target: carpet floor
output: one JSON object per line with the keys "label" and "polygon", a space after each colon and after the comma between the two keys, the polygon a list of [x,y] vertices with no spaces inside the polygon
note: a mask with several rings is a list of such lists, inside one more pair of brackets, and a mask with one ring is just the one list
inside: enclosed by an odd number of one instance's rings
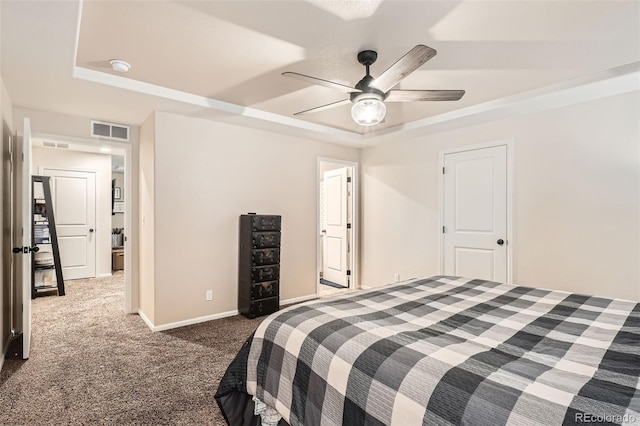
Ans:
{"label": "carpet floor", "polygon": [[214,394],[222,375],[242,344],[262,319],[251,320],[237,316],[153,334],[138,315],[124,315],[124,288],[122,271],[109,278],[66,281],[66,297],[52,295],[33,299],[32,342],[30,360],[22,361],[8,356],[0,374],[0,425],[225,425],[214,398]]}

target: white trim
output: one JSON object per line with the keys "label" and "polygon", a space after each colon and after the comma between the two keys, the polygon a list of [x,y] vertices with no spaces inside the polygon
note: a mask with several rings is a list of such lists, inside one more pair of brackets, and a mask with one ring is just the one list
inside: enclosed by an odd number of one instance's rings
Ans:
{"label": "white trim", "polygon": [[279,306],[283,306],[292,304],[299,303],[315,299],[318,297],[317,294],[313,294],[305,296],[304,296],[282,300],[280,300],[279,305]]}
{"label": "white trim", "polygon": [[505,146],[507,151],[506,158],[507,176],[506,201],[507,237],[505,238],[507,245],[507,283],[513,283],[513,250],[515,239],[513,224],[513,209],[514,201],[513,178],[514,172],[513,168],[514,162],[514,140],[511,138],[492,142],[442,149],[439,156],[439,166],[438,170],[439,180],[438,184],[439,190],[439,213],[438,223],[439,245],[439,274],[444,275],[444,234],[441,230],[444,225],[444,176],[443,172],[445,155],[450,154],[503,146]]}
{"label": "white trim", "polygon": [[140,316],[145,323],[151,330],[151,331],[155,331],[154,329],[155,327],[151,321],[149,319],[144,313],[141,309],[138,309],[136,313]]}
{"label": "white trim", "polygon": [[236,116],[241,116],[310,131],[321,134],[341,138],[350,143],[360,146],[362,142],[362,135],[356,133],[320,124],[305,121],[295,118],[240,105],[173,89],[86,68],[74,66],[72,76],[75,78],[115,87],[127,90],[172,100],[200,107],[218,110]]}
{"label": "white trim", "polygon": [[[235,310],[214,314],[194,318],[160,325],[157,326],[152,323],[142,310],[138,309],[136,313],[140,316],[145,323],[153,332],[157,332],[186,326],[219,319],[239,315],[239,311]],[[313,294],[305,296],[283,300],[280,301],[280,306],[288,305],[302,302],[318,298],[316,294]]]}
{"label": "white trim", "polygon": [[320,251],[321,243],[320,245],[321,231],[319,228],[320,220],[319,216],[320,212],[319,196],[320,180],[321,178],[320,173],[321,163],[325,162],[341,164],[352,168],[351,179],[351,183],[352,195],[351,193],[352,204],[351,208],[352,214],[351,221],[352,231],[351,247],[352,259],[349,289],[356,289],[361,288],[359,276],[359,238],[360,234],[359,215],[359,167],[358,163],[353,161],[336,159],[325,157],[317,157],[316,186],[316,272],[315,276],[316,284],[316,297],[319,297],[320,291],[320,285],[319,281],[321,264],[320,266],[318,260],[321,255]]}
{"label": "white trim", "polygon": [[141,310],[138,310],[138,313],[145,322],[153,332],[165,331],[171,329],[192,325],[200,323],[224,318],[234,316],[240,313],[236,310],[221,313],[198,317],[191,319],[174,322],[156,326],[147,318]]}
{"label": "white trim", "polygon": [[433,133],[491,121],[519,115],[528,114],[545,110],[567,106],[614,95],[640,90],[640,61],[607,70],[585,77],[547,86],[522,93],[478,104],[377,131],[363,135],[367,146],[387,140],[381,137],[404,131],[413,131],[421,129],[428,129],[427,133]]}
{"label": "white trim", "polygon": [[112,277],[112,273],[106,273],[104,274],[100,274],[96,277],[99,278],[105,278]]}

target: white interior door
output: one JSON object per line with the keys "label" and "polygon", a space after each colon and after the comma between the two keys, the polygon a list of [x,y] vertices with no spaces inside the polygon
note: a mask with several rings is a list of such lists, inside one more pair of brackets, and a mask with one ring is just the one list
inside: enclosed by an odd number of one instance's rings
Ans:
{"label": "white interior door", "polygon": [[51,188],[55,222],[63,274],[65,280],[95,277],[96,249],[96,195],[95,172],[57,169],[44,167],[41,171],[43,175],[51,177]]}
{"label": "white interior door", "polygon": [[30,120],[25,117],[24,124],[22,146],[21,145],[22,157],[21,174],[20,178],[21,182],[21,203],[19,204],[20,214],[17,214],[16,229],[22,233],[22,243],[23,253],[17,262],[22,264],[21,272],[22,300],[22,330],[23,346],[22,351],[23,359],[28,359],[30,355],[31,317],[32,275],[32,257],[30,249],[32,245],[32,230],[31,226],[32,218],[31,169],[31,135]]}
{"label": "white interior door", "polygon": [[348,287],[347,275],[349,266],[348,239],[348,178],[348,167],[338,169],[329,171],[323,173],[324,185],[324,231],[323,254],[323,278],[334,283]]}
{"label": "white interior door", "polygon": [[443,202],[444,208],[443,258],[444,274],[504,282],[508,281],[507,245],[507,145],[498,146],[446,154],[444,158],[444,181]]}

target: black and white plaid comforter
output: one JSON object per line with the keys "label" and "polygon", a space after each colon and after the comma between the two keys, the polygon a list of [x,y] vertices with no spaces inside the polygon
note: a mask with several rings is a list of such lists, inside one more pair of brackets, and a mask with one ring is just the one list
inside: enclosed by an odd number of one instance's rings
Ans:
{"label": "black and white plaid comforter", "polygon": [[359,293],[355,296],[311,303],[286,309],[263,321],[256,331],[249,353],[246,391],[277,410],[290,425],[475,425],[640,424],[640,303],[450,277],[434,277]]}

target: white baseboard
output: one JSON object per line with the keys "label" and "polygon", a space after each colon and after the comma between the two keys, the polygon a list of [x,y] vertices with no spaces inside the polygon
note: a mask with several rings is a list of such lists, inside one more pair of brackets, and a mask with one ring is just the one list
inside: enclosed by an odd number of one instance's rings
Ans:
{"label": "white baseboard", "polygon": [[153,331],[155,331],[154,328],[155,327],[153,324],[144,313],[140,308],[139,310],[138,308],[137,313],[143,320],[148,327]]}
{"label": "white baseboard", "polygon": [[138,310],[138,313],[145,322],[153,332],[163,331],[167,330],[186,326],[200,323],[237,315],[240,313],[236,310],[209,315],[186,320],[174,322],[156,326],[146,317],[142,311]]}
{"label": "white baseboard", "polygon": [[294,298],[282,300],[279,301],[280,306],[286,305],[303,302],[305,301],[312,300],[318,298],[317,294],[312,294],[310,295]]}
{"label": "white baseboard", "polygon": [[97,278],[105,278],[110,277],[113,275],[110,273],[106,273],[108,274],[101,274],[97,275]]}
{"label": "white baseboard", "polygon": [[361,284],[360,289],[365,290],[376,288],[376,287],[369,286],[363,285],[362,286]]}
{"label": "white baseboard", "polygon": [[[143,320],[150,329],[154,332],[163,331],[200,323],[224,318],[240,314],[238,310],[229,311],[180,321],[155,326],[143,312],[142,310],[138,309],[137,313]],[[288,299],[280,301],[280,306],[303,302],[317,298],[317,294],[312,294],[310,295]]]}

